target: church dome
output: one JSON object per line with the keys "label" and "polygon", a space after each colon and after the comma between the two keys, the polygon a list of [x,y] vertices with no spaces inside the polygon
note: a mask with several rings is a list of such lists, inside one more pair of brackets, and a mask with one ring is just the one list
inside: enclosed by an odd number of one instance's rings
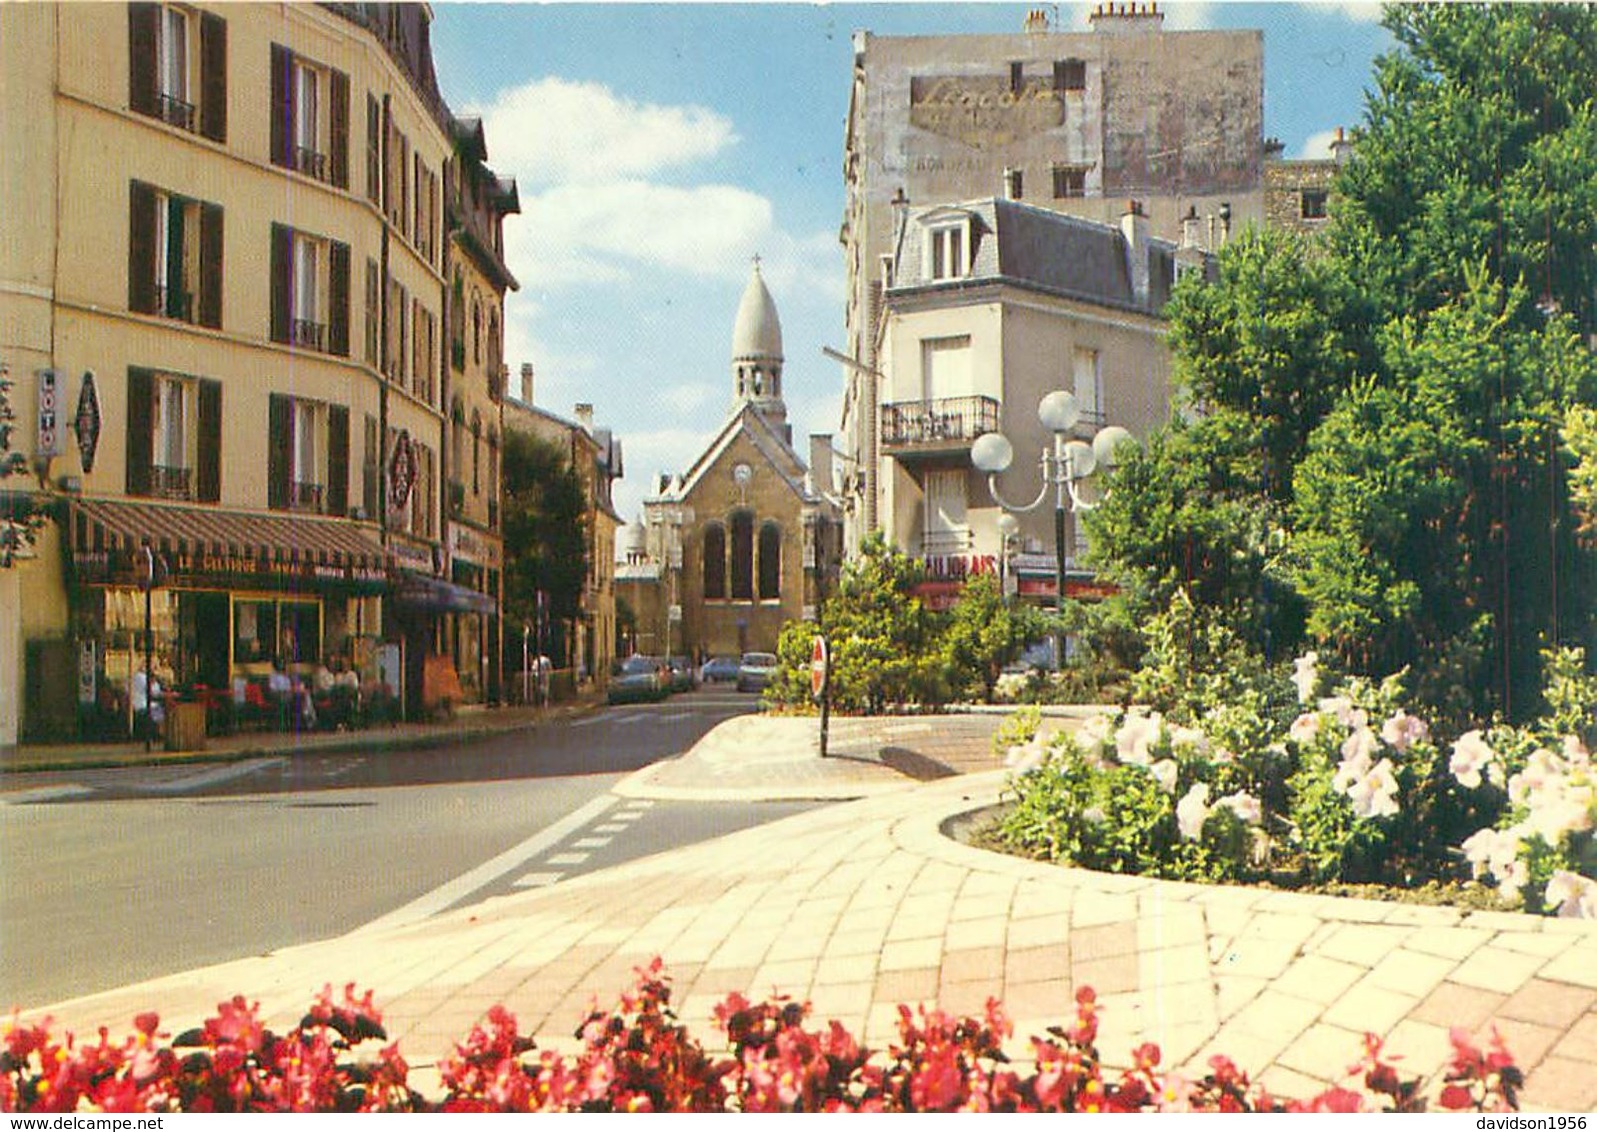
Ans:
{"label": "church dome", "polygon": [[761,358],[779,360],[783,358],[782,331],[775,303],[762,278],[756,258],[751,276],[740,303],[735,324],[732,346],[732,359]]}

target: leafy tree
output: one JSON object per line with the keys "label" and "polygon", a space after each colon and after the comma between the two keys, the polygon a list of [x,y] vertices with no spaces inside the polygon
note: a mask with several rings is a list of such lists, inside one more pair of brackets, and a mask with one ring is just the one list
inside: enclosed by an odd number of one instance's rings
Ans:
{"label": "leafy tree", "polygon": [[1034,606],[1006,602],[994,574],[978,574],[967,580],[947,619],[943,640],[950,671],[961,690],[979,690],[982,700],[992,700],[994,687],[1005,665],[1015,660],[1029,643],[1046,635],[1049,619]]}
{"label": "leafy tree", "polygon": [[549,643],[554,656],[566,655],[566,626],[579,615],[581,593],[587,574],[586,496],[580,479],[560,446],[515,429],[506,433],[502,459],[501,506],[505,559],[504,584],[504,621],[507,626],[536,623],[536,593],[546,593],[546,613],[558,637]]}
{"label": "leafy tree", "polygon": [[1573,459],[1570,472],[1570,490],[1572,503],[1578,516],[1582,535],[1589,539],[1597,539],[1597,407],[1576,404],[1571,409],[1566,419],[1561,436]]}

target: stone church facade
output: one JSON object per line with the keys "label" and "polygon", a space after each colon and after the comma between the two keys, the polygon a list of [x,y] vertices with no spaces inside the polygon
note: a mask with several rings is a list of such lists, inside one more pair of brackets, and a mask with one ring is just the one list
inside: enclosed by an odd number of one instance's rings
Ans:
{"label": "stone church facade", "polygon": [[[700,656],[774,650],[781,629],[788,620],[811,617],[838,567],[840,540],[839,510],[794,449],[782,394],[783,350],[779,315],[756,262],[740,305],[734,330],[730,372],[733,393],[731,411],[697,460],[683,474],[662,478],[644,504],[642,547],[633,555],[655,568],[627,572],[630,603],[636,613],[639,651]],[[810,449],[828,460],[830,437],[815,437]]]}

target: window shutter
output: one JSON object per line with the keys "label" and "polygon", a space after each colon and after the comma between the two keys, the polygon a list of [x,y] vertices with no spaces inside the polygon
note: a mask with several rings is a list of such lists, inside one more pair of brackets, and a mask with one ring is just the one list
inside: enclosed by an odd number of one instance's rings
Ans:
{"label": "window shutter", "polygon": [[200,240],[199,250],[200,266],[198,308],[198,320],[201,325],[217,329],[221,327],[223,264],[223,210],[221,206],[207,203],[201,206]]}
{"label": "window shutter", "polygon": [[271,44],[271,107],[270,140],[272,163],[292,168],[294,163],[290,149],[292,110],[292,53],[278,44]]}
{"label": "window shutter", "polygon": [[154,250],[156,227],[156,194],[150,185],[137,181],[130,181],[130,192],[128,306],[131,311],[148,314],[156,313],[156,291]]}
{"label": "window shutter", "polygon": [[157,23],[159,16],[159,4],[138,2],[128,4],[129,51],[129,106],[134,112],[154,116],[159,114],[157,100]]}
{"label": "window shutter", "polygon": [[152,416],[153,385],[151,371],[130,367],[128,371],[127,398],[126,490],[129,495],[143,496],[150,494],[151,468],[153,455]]}
{"label": "window shutter", "polygon": [[224,19],[211,13],[201,13],[200,22],[201,88],[200,131],[205,137],[218,142],[225,142],[227,129],[227,25]]}
{"label": "window shutter", "polygon": [[330,245],[329,328],[329,352],[341,356],[349,356],[350,276],[350,250],[348,245],[332,241]]}
{"label": "window shutter", "polygon": [[329,111],[330,117],[329,124],[331,180],[337,188],[348,188],[349,180],[350,91],[348,75],[333,69],[330,74]]}
{"label": "window shutter", "polygon": [[197,498],[200,502],[215,503],[220,501],[222,425],[222,387],[219,381],[203,379],[198,384],[198,447],[196,467]]}
{"label": "window shutter", "polygon": [[381,169],[380,154],[382,129],[380,107],[375,97],[368,92],[367,99],[367,125],[366,142],[367,164],[367,196],[372,202],[380,205],[381,195]]}
{"label": "window shutter", "polygon": [[289,481],[292,435],[292,399],[272,393],[269,400],[268,507],[275,510],[287,510],[289,498]]}
{"label": "window shutter", "polygon": [[271,313],[270,336],[273,341],[286,343],[290,341],[292,251],[292,230],[278,224],[272,224],[270,274],[270,293]]}
{"label": "window shutter", "polygon": [[328,479],[326,487],[326,509],[328,514],[340,517],[347,515],[348,508],[350,423],[348,408],[338,405],[330,405],[328,411]]}

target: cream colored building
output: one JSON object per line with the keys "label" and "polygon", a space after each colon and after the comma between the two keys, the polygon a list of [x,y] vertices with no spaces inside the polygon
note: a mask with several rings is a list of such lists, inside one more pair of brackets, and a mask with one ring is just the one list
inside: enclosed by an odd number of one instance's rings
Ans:
{"label": "cream colored building", "polygon": [[[925,561],[929,579],[925,595],[934,603],[952,599],[965,576],[1009,566],[1020,593],[1038,598],[1058,592],[1053,499],[1023,516],[1015,543],[1006,547],[985,475],[972,467],[971,446],[981,434],[1000,430],[1014,445],[1015,462],[999,479],[1000,492],[1010,503],[1030,503],[1041,488],[1037,459],[1052,439],[1036,413],[1042,396],[1059,388],[1073,392],[1082,411],[1074,436],[1087,440],[1106,425],[1118,425],[1141,437],[1168,416],[1168,364],[1161,313],[1179,272],[1206,270],[1205,254],[1151,237],[1148,220],[1133,203],[1115,227],[1019,202],[993,198],[904,213],[899,251],[886,278],[877,354],[881,360],[880,444],[883,457],[877,508],[892,543]],[[1085,536],[1073,516],[1066,517],[1066,584],[1088,585]]]}
{"label": "cream colored building", "polygon": [[857,32],[843,165],[846,199],[841,234],[847,275],[845,352],[859,368],[844,367],[845,405],[837,442],[848,457],[842,491],[850,550],[866,532],[887,526],[888,516],[878,513],[885,462],[875,407],[885,399],[875,387],[885,366],[876,352],[884,300],[884,264],[893,257],[903,211],[1000,196],[1109,225],[1117,224],[1127,198],[1140,201],[1152,234],[1174,242],[1195,226],[1207,248],[1218,247],[1228,231],[1263,219],[1263,38],[1259,31],[1166,31],[1158,4],[1117,2],[1095,6],[1086,32],[1055,31],[1045,11],[1034,10],[1018,34],[891,37]]}
{"label": "cream colored building", "polygon": [[427,5],[109,4],[0,5],[0,190],[12,204],[0,255],[0,355],[17,381],[13,404],[28,422],[54,396],[54,447],[32,427],[19,437],[55,518],[20,578],[24,736],[114,726],[143,627],[138,578],[145,545],[164,569],[152,601],[156,669],[170,685],[224,686],[280,662],[303,669],[346,658],[417,705],[426,658],[441,649],[437,615],[458,597],[447,577],[442,507],[447,292],[443,185],[456,149],[452,118],[438,90],[427,42],[432,11]]}
{"label": "cream colored building", "polygon": [[[571,641],[570,655],[554,659],[559,663],[588,673],[602,683],[607,679],[616,651],[616,540],[621,521],[613,506],[612,483],[624,475],[622,442],[610,429],[595,426],[593,405],[579,402],[574,408],[574,419],[563,418],[533,404],[534,381],[532,364],[522,364],[520,395],[504,402],[504,429],[524,431],[558,447],[565,454],[583,487],[585,503],[586,579],[579,600],[579,620]],[[507,639],[519,631],[517,625],[507,628]]]}

